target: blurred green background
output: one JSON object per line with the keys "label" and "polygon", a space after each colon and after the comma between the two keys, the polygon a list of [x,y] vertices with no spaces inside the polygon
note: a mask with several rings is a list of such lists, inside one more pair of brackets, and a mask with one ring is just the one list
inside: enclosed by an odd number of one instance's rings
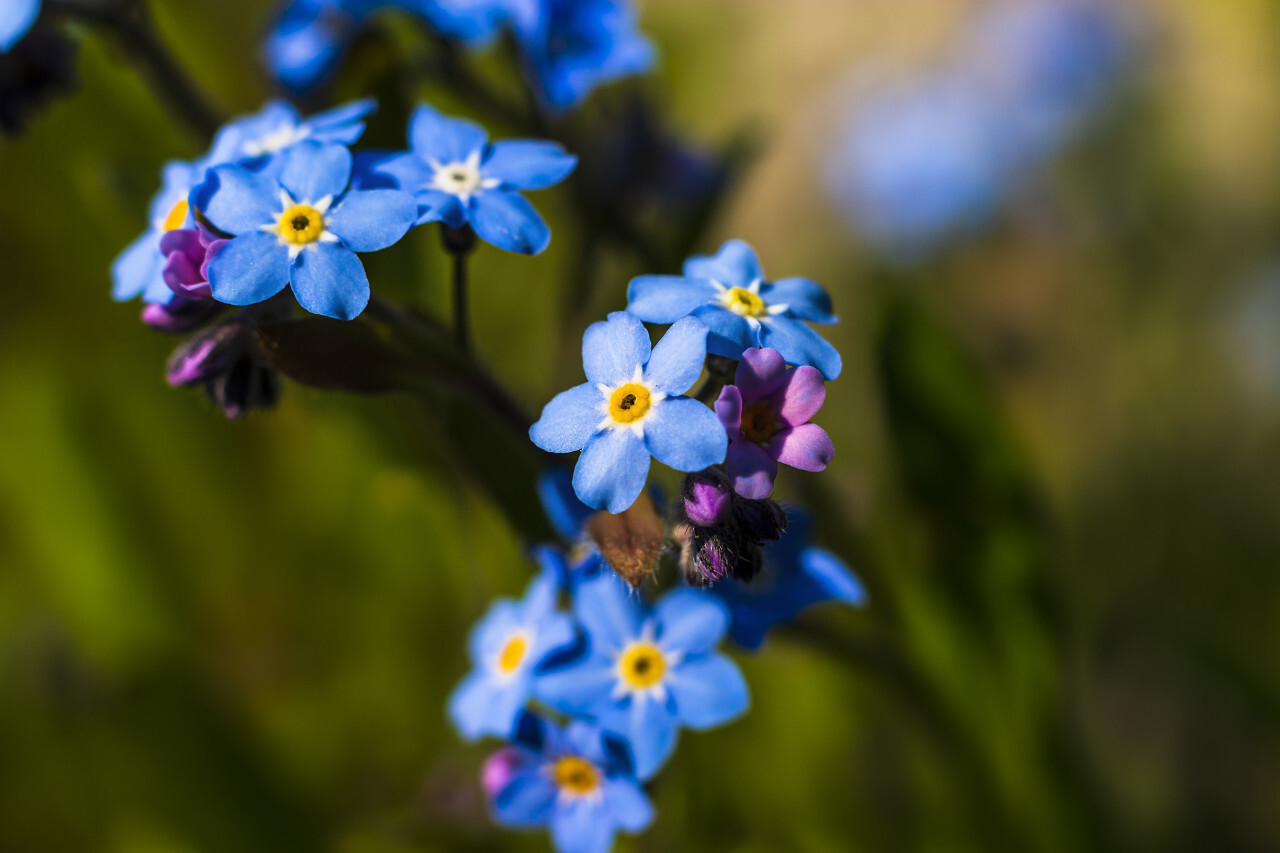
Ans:
{"label": "blurred green background", "polygon": [[[1040,215],[1007,217],[991,233],[912,272],[886,272],[824,202],[819,175],[838,81],[862,58],[925,66],[974,4],[936,0],[647,0],[641,18],[664,57],[648,88],[668,104],[680,132],[713,148],[746,126],[760,135],[760,156],[698,250],[735,236],[753,242],[772,276],[807,274],[830,287],[844,321],[830,333],[847,364],[820,418],[839,448],[828,475],[782,480],[781,496],[815,508],[819,540],[859,569],[873,598],[864,611],[825,609],[741,661],[755,696],[751,714],[726,729],[686,737],[653,788],[659,820],[618,850],[850,851],[1129,850],[1274,851],[1280,848],[1280,305],[1274,294],[1280,262],[1280,8],[1267,0],[1151,2],[1152,59],[1135,89],[1021,201]],[[0,314],[0,851],[188,852],[549,850],[548,838],[491,827],[475,777],[487,747],[464,747],[444,720],[444,697],[465,671],[465,632],[496,595],[517,595],[533,570],[523,542],[448,443],[441,415],[409,397],[355,398],[288,385],[279,410],[229,424],[197,393],[168,389],[162,371],[173,341],[140,325],[137,307],[109,301],[109,262],[141,229],[162,161],[204,150],[148,91],[110,39],[84,31],[78,93],[49,107],[21,137],[0,140],[0,248],[6,304]],[[559,312],[581,238],[565,188],[534,197],[554,228],[551,250],[533,261],[482,247],[472,264],[477,349],[531,412],[581,374],[566,357],[586,321]],[[274,6],[264,0],[154,1],[163,35],[227,114],[255,111],[269,94],[256,55]],[[446,264],[427,229],[368,263],[375,289],[448,316]],[[637,261],[621,251],[603,257],[586,319],[620,308]],[[402,134],[402,106],[385,104],[369,135],[389,145]],[[416,89],[465,114],[466,101]]]}

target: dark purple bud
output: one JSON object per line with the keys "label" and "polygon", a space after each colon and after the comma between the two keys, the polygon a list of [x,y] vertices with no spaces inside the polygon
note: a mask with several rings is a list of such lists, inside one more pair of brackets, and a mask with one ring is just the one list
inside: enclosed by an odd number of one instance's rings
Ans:
{"label": "dark purple bud", "polygon": [[144,306],[141,316],[142,321],[151,328],[174,334],[184,333],[204,324],[223,308],[220,304],[209,300],[192,300],[175,295],[167,305],[149,304]]}
{"label": "dark purple bud", "polygon": [[211,295],[207,273],[208,262],[228,241],[218,238],[203,227],[187,229],[178,229],[166,232],[160,239],[160,249],[167,259],[162,275],[166,284],[179,296],[189,299],[210,299]]}
{"label": "dark purple bud", "polygon": [[228,372],[232,366],[248,350],[249,342],[244,323],[233,320],[212,327],[190,339],[176,350],[171,357],[167,369],[167,378],[170,385],[183,387],[208,382]]}
{"label": "dark purple bud", "polygon": [[769,498],[757,500],[738,498],[733,505],[733,517],[744,538],[758,544],[780,539],[787,526],[787,517],[785,512],[777,502]]}
{"label": "dark purple bud", "polygon": [[696,526],[706,527],[720,524],[730,518],[733,503],[734,493],[727,483],[715,478],[692,475],[686,478],[684,490],[684,512],[689,521]]}
{"label": "dark purple bud", "polygon": [[249,352],[236,361],[227,372],[209,381],[205,386],[209,398],[224,414],[228,419],[239,419],[252,410],[273,408],[278,401],[280,392],[279,378],[275,370],[260,361],[255,352]]}

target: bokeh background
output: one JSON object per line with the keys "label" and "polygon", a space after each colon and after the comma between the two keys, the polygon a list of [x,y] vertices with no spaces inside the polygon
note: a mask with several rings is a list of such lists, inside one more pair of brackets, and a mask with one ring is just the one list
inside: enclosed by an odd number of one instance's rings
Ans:
{"label": "bokeh background", "polygon": [[[1142,59],[1086,129],[1019,182],[984,229],[920,259],[889,262],[833,204],[825,175],[842,118],[884,80],[933,69],[980,3],[938,0],[645,0],[640,20],[663,54],[659,71],[639,86],[666,106],[678,133],[710,150],[747,138],[753,158],[697,250],[740,236],[754,244],[772,276],[808,275],[828,285],[844,321],[830,333],[847,364],[820,418],[838,444],[836,463],[820,480],[784,479],[781,494],[818,515],[817,541],[850,561],[872,594],[865,609],[826,608],[740,661],[755,695],[751,714],[725,729],[687,737],[653,787],[658,821],[618,850],[838,851],[1280,850],[1280,147],[1280,7],[1268,0],[1168,0],[1143,4]],[[545,834],[515,835],[490,825],[476,777],[486,747],[464,747],[444,720],[444,697],[465,671],[465,632],[496,595],[517,595],[533,571],[524,540],[450,444],[447,416],[409,397],[351,397],[288,385],[279,410],[228,423],[200,394],[167,388],[162,370],[173,341],[140,325],[137,306],[110,302],[109,262],[141,229],[162,162],[204,149],[148,90],[110,39],[84,30],[76,94],[49,106],[21,136],[0,139],[0,241],[4,302],[0,317],[0,851],[291,851],[363,853],[550,849]],[[566,187],[534,197],[554,228],[551,249],[533,261],[482,248],[472,268],[479,353],[531,411],[580,375],[571,351],[586,321],[624,306],[626,280],[645,269],[632,253],[603,250],[584,310],[563,312],[583,234]],[[162,35],[227,114],[252,112],[271,94],[257,52],[275,9],[267,0],[153,0]],[[447,265],[426,228],[368,264],[375,289],[448,316]],[[429,82],[391,88],[514,132]],[[403,132],[404,105],[384,102],[369,139],[391,146]],[[341,82],[344,96],[384,77],[394,46]]]}

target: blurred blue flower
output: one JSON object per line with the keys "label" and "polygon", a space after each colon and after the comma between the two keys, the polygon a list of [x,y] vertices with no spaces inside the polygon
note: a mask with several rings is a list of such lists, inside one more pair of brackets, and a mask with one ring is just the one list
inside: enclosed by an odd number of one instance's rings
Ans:
{"label": "blurred blue flower", "polygon": [[607,565],[586,531],[586,523],[597,511],[582,503],[573,488],[571,470],[557,467],[548,470],[539,476],[537,486],[539,497],[548,519],[567,551],[555,546],[541,546],[534,551],[543,573],[555,580],[559,588],[572,593],[580,583],[599,574]]}
{"label": "blurred blue flower", "polygon": [[805,608],[826,601],[836,601],[855,606],[865,601],[865,590],[846,564],[830,552],[807,545],[811,522],[805,513],[791,511],[788,530],[779,540],[764,547],[763,568],[750,582],[728,580],[712,587],[710,591],[726,604],[730,613],[730,637],[741,647],[758,650],[770,628],[792,619]]}
{"label": "blurred blue flower", "polygon": [[638,778],[649,779],[672,754],[680,726],[701,730],[721,725],[743,714],[750,704],[747,686],[734,662],[714,651],[729,627],[729,614],[723,603],[705,593],[682,587],[667,594],[650,610],[617,575],[606,574],[580,585],[574,599],[574,613],[588,636],[584,656],[560,669],[551,669],[537,682],[538,697],[552,707],[570,715],[587,715],[606,729],[628,739]]}
{"label": "blurred blue flower", "polygon": [[1128,61],[1131,35],[1119,4],[1079,0],[1035,0],[997,5],[976,20],[957,43],[955,57],[943,73],[883,90],[863,105],[844,127],[826,174],[830,196],[872,243],[901,260],[920,259],[950,240],[987,226],[1021,177],[1064,147],[1113,92]]}
{"label": "blurred blue flower", "polygon": [[571,617],[556,610],[558,587],[553,578],[544,574],[533,580],[522,601],[498,600],[472,631],[468,654],[474,668],[452,693],[448,701],[450,720],[466,739],[473,740],[487,734],[503,737],[511,737],[518,716],[531,694],[537,666],[550,655],[575,641],[575,629]]}
{"label": "blurred blue flower", "polygon": [[294,107],[282,101],[270,101],[259,113],[233,120],[223,127],[215,137],[209,157],[209,166],[225,163],[237,163],[252,171],[263,168],[273,157],[304,141],[338,144],[348,146],[358,141],[365,128],[364,119],[376,109],[376,100],[366,99],[343,105],[304,119]]}
{"label": "blurred blue flower", "polygon": [[424,104],[415,111],[409,129],[410,153],[367,155],[361,158],[360,168],[364,185],[393,185],[414,194],[420,206],[420,223],[439,221],[454,229],[470,225],[483,240],[508,251],[536,255],[548,246],[551,234],[543,219],[518,191],[546,189],[564,180],[574,169],[578,160],[556,143],[537,140],[513,140],[488,143],[486,130],[472,122],[446,117]]}
{"label": "blurred blue flower", "polygon": [[522,730],[536,730],[495,755],[486,768],[485,780],[493,814],[501,825],[523,828],[549,826],[558,853],[609,853],[618,829],[632,834],[644,830],[654,818],[652,805],[627,763],[625,748],[596,727],[580,721],[573,721],[563,730],[546,721],[525,714]]}
{"label": "blurred blue flower", "polygon": [[265,44],[264,57],[268,68],[284,87],[293,93],[305,93],[326,80],[333,71],[368,16],[378,4],[372,0],[293,0],[282,11]]}
{"label": "blurred blue flower", "polygon": [[640,276],[629,284],[627,312],[649,323],[671,323],[687,315],[701,319],[710,329],[706,345],[710,353],[739,360],[744,350],[755,347],[770,347],[780,352],[788,364],[814,366],[830,381],[841,373],[842,360],[835,348],[805,323],[836,323],[828,293],[818,284],[806,278],[790,278],[768,283],[753,249],[742,241],[730,240],[712,257],[695,256],[686,261],[683,276]]}
{"label": "blurred blue flower", "polygon": [[518,32],[528,32],[536,28],[543,11],[543,0],[399,0],[400,4],[424,18],[432,29],[444,36],[462,41],[474,46],[485,45],[492,41],[502,27],[512,24]]}
{"label": "blurred blue flower", "polygon": [[370,297],[369,282],[356,252],[378,251],[395,243],[412,227],[418,213],[412,197],[397,190],[347,191],[353,159],[346,147],[307,140],[292,147],[281,156],[278,176],[250,171],[236,164],[213,167],[198,194],[208,201],[201,207],[210,224],[233,237],[208,264],[209,285],[215,299],[232,305],[261,303],[291,285],[298,302],[309,312],[346,320],[362,312]]}
{"label": "blurred blue flower", "polygon": [[167,260],[160,246],[161,240],[168,232],[196,227],[188,200],[190,193],[204,177],[209,161],[207,157],[193,163],[174,161],[165,164],[162,173],[162,187],[150,202],[149,215],[150,227],[118,256],[112,266],[113,298],[121,302],[141,296],[147,303],[168,304],[174,297],[174,292],[165,281],[163,275]]}
{"label": "blurred blue flower", "polygon": [[629,0],[544,0],[544,10],[535,28],[520,33],[532,87],[543,103],[554,110],[564,110],[577,106],[597,87],[625,77],[648,72],[655,62],[656,54],[652,44],[636,30],[635,11]]}
{"label": "blurred blue flower", "polygon": [[0,5],[0,53],[8,52],[33,26],[41,10],[42,0],[5,0]]}
{"label": "blurred blue flower", "polygon": [[584,334],[583,359],[587,382],[559,394],[545,408],[529,434],[538,447],[554,453],[582,452],[575,467],[573,485],[578,496],[586,505],[619,514],[631,506],[643,490],[652,456],[677,471],[695,471],[724,461],[728,438],[712,410],[696,400],[682,396],[700,376],[706,353],[706,325],[694,318],[680,318],[654,348],[642,323],[630,314],[615,311],[606,322],[593,323]]}

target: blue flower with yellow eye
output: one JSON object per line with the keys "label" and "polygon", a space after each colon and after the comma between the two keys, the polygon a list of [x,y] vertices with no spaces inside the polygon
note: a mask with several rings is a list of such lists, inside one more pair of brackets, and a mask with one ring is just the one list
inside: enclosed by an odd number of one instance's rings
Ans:
{"label": "blue flower with yellow eye", "polygon": [[766,280],[753,248],[741,241],[731,240],[713,257],[692,257],[685,263],[683,276],[641,276],[632,281],[628,289],[628,312],[648,323],[672,323],[687,315],[701,319],[709,328],[707,347],[710,353],[739,360],[747,348],[770,347],[779,352],[788,364],[814,366],[830,381],[838,377],[843,363],[837,350],[806,323],[836,323],[828,293],[817,283],[805,278],[787,278],[772,283]]}
{"label": "blue flower with yellow eye", "polygon": [[519,191],[546,189],[564,180],[574,169],[578,160],[556,143],[536,140],[513,140],[490,143],[485,130],[472,122],[446,117],[424,104],[415,111],[409,127],[410,152],[399,154],[366,155],[361,162],[362,181],[367,185],[393,185],[415,196],[420,206],[420,223],[439,221],[455,229],[470,225],[479,237],[504,250],[526,254],[540,254],[550,242],[550,232],[544,221]]}
{"label": "blue flower with yellow eye", "polygon": [[654,65],[656,54],[654,47],[636,28],[635,11],[629,0],[545,0],[543,13],[533,28],[518,30],[530,75],[530,84],[541,101],[552,109],[563,110],[577,106],[597,87],[625,77],[647,72]]}
{"label": "blue flower with yellow eye", "polygon": [[576,720],[563,729],[528,713],[522,717],[519,734],[512,745],[497,753],[486,767],[485,786],[491,799],[491,810],[498,823],[515,828],[549,827],[557,853],[609,853],[617,832],[639,833],[651,823],[654,814],[652,805],[631,768],[624,745],[595,726]]}
{"label": "blue flower with yellow eye", "polygon": [[855,606],[867,600],[865,590],[848,566],[831,552],[807,545],[811,521],[805,513],[793,511],[789,514],[787,530],[780,539],[765,546],[761,571],[750,582],[728,579],[711,587],[711,592],[728,605],[730,616],[730,636],[736,644],[748,649],[759,649],[770,629],[792,619],[803,610],[813,605],[829,601]]}
{"label": "blue flower with yellow eye", "polygon": [[706,325],[694,318],[684,318],[674,324],[655,348],[643,324],[630,314],[615,311],[606,322],[593,323],[584,334],[582,353],[587,382],[555,396],[545,407],[529,434],[538,447],[557,454],[582,450],[574,470],[573,487],[579,498],[588,506],[619,514],[631,506],[644,488],[652,456],[677,471],[696,471],[724,461],[729,438],[713,412],[699,401],[682,396],[700,376],[706,352]]}
{"label": "blue flower with yellow eye", "polygon": [[628,739],[639,779],[652,776],[673,752],[680,726],[701,730],[721,725],[743,714],[750,704],[747,686],[735,663],[714,650],[729,628],[729,614],[722,602],[703,592],[683,587],[667,594],[650,608],[616,575],[606,574],[580,585],[574,597],[574,613],[587,635],[586,653],[566,667],[550,670],[538,681],[537,696],[553,708],[571,715],[586,715],[607,730]]}
{"label": "blue flower with yellow eye", "polygon": [[353,159],[346,147],[304,140],[281,155],[278,178],[234,165],[220,165],[209,171],[206,183],[197,191],[205,217],[216,228],[233,237],[208,264],[208,280],[213,299],[232,305],[249,305],[268,300],[289,285],[304,310],[339,319],[351,319],[362,312],[370,297],[369,282],[356,252],[378,251],[395,243],[412,227],[418,212],[411,196],[397,190],[348,191]]}
{"label": "blue flower with yellow eye", "polygon": [[42,4],[41,0],[5,0],[0,6],[0,53],[8,52],[31,29],[39,15]]}
{"label": "blue flower with yellow eye", "polygon": [[447,702],[450,718],[465,738],[472,740],[487,734],[510,738],[519,713],[530,696],[539,664],[550,655],[575,641],[575,628],[570,617],[555,610],[558,588],[553,577],[544,574],[533,580],[522,601],[502,600],[496,602],[472,631],[469,652],[473,670],[454,691]]}

